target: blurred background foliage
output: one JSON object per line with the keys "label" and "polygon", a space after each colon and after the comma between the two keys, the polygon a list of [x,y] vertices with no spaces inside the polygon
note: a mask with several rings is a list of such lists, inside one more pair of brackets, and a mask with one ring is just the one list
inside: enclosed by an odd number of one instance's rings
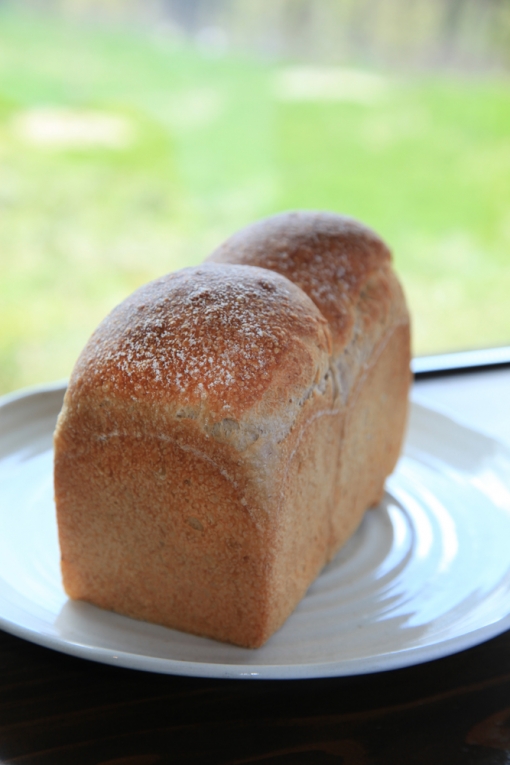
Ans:
{"label": "blurred background foliage", "polygon": [[381,233],[391,246],[413,313],[414,349],[417,354],[510,343],[510,0],[55,0],[8,3],[0,1],[0,392],[67,376],[89,334],[108,311],[139,285],[170,270],[200,262],[225,236],[254,219],[289,208],[330,209],[360,218]]}

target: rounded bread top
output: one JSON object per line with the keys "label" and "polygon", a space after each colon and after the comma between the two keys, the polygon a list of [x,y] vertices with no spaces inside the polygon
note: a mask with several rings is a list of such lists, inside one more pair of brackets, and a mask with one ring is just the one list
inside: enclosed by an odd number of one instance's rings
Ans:
{"label": "rounded bread top", "polygon": [[317,382],[317,376],[325,374],[328,368],[331,340],[327,322],[313,303],[299,288],[279,274],[259,268],[239,265],[205,264],[166,275],[140,288],[110,313],[93,334],[77,362],[70,383],[70,394],[112,396],[140,401],[158,401],[166,405],[197,408],[213,419],[228,416],[238,417],[262,400],[268,391],[277,406],[279,397],[287,399],[290,390],[299,394]]}
{"label": "rounded bread top", "polygon": [[332,213],[309,211],[296,211],[278,214],[254,223],[240,230],[218,247],[208,259],[208,262],[245,264],[270,269],[285,276],[300,287],[313,301],[330,324],[335,353],[343,349],[349,342],[355,319],[355,307],[362,288],[372,274],[391,262],[391,253],[383,241],[370,229],[352,218]]}

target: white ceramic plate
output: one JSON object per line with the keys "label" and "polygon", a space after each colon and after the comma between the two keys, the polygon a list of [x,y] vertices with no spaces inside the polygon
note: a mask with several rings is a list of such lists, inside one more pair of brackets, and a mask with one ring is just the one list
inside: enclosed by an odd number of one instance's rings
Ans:
{"label": "white ceramic plate", "polygon": [[357,534],[326,568],[283,627],[259,650],[242,649],[122,617],[84,603],[70,602],[62,590],[52,487],[52,434],[64,391],[63,384],[6,397],[0,403],[0,628],[59,651],[102,662],[163,673],[226,678],[300,678],[357,674],[406,666],[444,656],[481,642],[510,628],[510,452],[496,442],[457,424],[444,416],[414,404],[404,454],[388,482],[385,500],[377,510],[369,511]]}

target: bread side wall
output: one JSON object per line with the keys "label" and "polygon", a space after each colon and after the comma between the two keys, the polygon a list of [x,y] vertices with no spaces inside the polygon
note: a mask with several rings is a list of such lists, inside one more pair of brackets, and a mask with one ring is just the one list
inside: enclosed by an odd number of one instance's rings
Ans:
{"label": "bread side wall", "polygon": [[391,327],[373,350],[371,359],[360,371],[355,381],[345,410],[340,462],[338,470],[338,500],[333,518],[330,554],[331,558],[357,528],[367,508],[374,506],[382,499],[386,477],[393,471],[401,449],[407,420],[408,408],[408,391],[410,383],[409,324],[403,318],[402,322]]}
{"label": "bread side wall", "polygon": [[100,407],[97,401],[74,401],[64,408],[55,437],[55,482],[64,585],[69,595],[122,614],[249,647],[259,646],[283,623],[322,566],[329,530],[334,469],[336,459],[334,431],[323,423],[334,419],[332,375],[327,375],[327,383],[316,387],[301,405],[296,422],[281,442],[272,444],[262,437],[241,452],[226,441],[215,441],[195,419],[173,421],[140,413],[127,429],[125,411],[114,406]]}
{"label": "bread side wall", "polygon": [[268,585],[272,551],[269,540],[268,506],[257,506],[249,485],[246,469],[227,458],[225,445],[215,451],[190,422],[187,437],[182,422],[176,431],[105,434],[89,425],[86,436],[76,438],[76,423],[63,421],[57,432],[55,469],[58,517],[64,584],[69,595],[133,617],[243,645],[258,645],[267,631],[268,611]]}
{"label": "bread side wall", "polygon": [[334,392],[332,382],[328,394],[311,402],[300,426],[294,431],[282,477],[278,521],[275,533],[277,554],[273,570],[272,589],[275,600],[275,631],[285,621],[327,562],[331,536],[331,523],[335,509],[335,479],[339,456],[338,433],[343,412],[334,405]]}

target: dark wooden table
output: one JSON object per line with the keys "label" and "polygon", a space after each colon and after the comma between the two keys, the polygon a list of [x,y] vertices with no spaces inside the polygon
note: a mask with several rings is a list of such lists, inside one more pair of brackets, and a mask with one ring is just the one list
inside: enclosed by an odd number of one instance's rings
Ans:
{"label": "dark wooden table", "polygon": [[446,765],[505,764],[510,762],[510,632],[458,655],[406,669],[356,677],[297,681],[221,681],[157,675],[96,664],[59,654],[0,632],[0,762],[33,765],[141,765],[180,763],[232,764],[237,763],[309,763],[355,765]]}
{"label": "dark wooden table", "polygon": [[[510,765],[510,631],[476,647],[450,657],[405,669],[355,677],[291,681],[228,681],[157,675],[102,665],[63,655],[0,632],[0,762],[24,765],[152,765],[158,763],[200,763],[228,765],[240,763],[378,765]],[[451,379],[444,389],[452,393]],[[427,396],[426,382],[421,392]]]}

